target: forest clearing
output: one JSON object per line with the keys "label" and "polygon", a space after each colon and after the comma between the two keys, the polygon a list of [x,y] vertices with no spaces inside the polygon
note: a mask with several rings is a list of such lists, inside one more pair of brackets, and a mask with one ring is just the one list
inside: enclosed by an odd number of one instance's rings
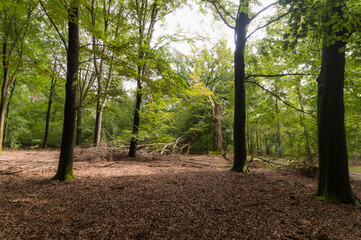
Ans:
{"label": "forest clearing", "polygon": [[[251,173],[245,174],[230,171],[231,163],[221,156],[209,155],[140,155],[137,159],[129,157],[117,148],[98,148],[80,149],[76,148],[74,158],[74,168],[76,179],[65,182],[51,180],[57,168],[59,151],[4,151],[0,156],[0,239],[334,239],[358,239],[361,234],[361,216],[359,207],[347,204],[335,205],[319,201],[311,194],[317,187],[317,179],[304,176],[294,171],[268,170],[255,161],[249,163]],[[351,177],[351,185],[356,195],[361,196],[361,179]]]}
{"label": "forest clearing", "polygon": [[361,0],[181,0],[0,0],[0,43],[2,47],[0,69],[0,239],[249,239],[361,239],[361,123]]}

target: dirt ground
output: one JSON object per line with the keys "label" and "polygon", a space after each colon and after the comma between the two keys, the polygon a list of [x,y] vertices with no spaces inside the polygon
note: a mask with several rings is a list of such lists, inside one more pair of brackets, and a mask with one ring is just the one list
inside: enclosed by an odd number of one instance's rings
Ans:
{"label": "dirt ground", "polygon": [[[134,159],[128,159],[120,149],[112,148],[75,149],[74,171],[77,179],[67,182],[50,181],[55,174],[57,167],[59,151],[4,151],[0,156],[0,239],[197,239],[361,239],[361,208],[347,205],[333,205],[319,201],[310,194],[316,189],[317,179],[303,176],[290,172],[261,169],[251,165],[251,174],[242,174],[229,171],[231,163],[219,156],[202,155],[176,156],[149,155]],[[361,180],[352,177],[352,186],[355,193],[361,197]]]}

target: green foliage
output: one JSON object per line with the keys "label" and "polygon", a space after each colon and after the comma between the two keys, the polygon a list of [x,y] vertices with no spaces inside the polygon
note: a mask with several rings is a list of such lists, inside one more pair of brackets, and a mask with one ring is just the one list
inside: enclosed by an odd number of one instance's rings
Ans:
{"label": "green foliage", "polygon": [[[248,149],[250,154],[256,153],[261,154],[287,155],[299,158],[313,158],[317,150],[316,117],[316,83],[314,80],[318,70],[319,58],[319,52],[315,49],[307,42],[301,42],[294,48],[284,48],[284,41],[279,40],[280,33],[287,30],[288,26],[280,22],[277,27],[267,30],[268,36],[250,47],[253,52],[249,52],[247,56],[247,73],[254,77],[249,77],[247,85],[248,101],[247,108]],[[299,73],[308,75],[286,75]]]}

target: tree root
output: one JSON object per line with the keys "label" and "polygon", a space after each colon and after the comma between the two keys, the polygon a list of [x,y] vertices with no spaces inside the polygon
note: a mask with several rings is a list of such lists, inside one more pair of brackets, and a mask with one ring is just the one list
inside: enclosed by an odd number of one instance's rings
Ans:
{"label": "tree root", "polygon": [[231,170],[232,171],[243,173],[249,173],[250,172],[247,166],[245,166],[242,168],[232,167]]}

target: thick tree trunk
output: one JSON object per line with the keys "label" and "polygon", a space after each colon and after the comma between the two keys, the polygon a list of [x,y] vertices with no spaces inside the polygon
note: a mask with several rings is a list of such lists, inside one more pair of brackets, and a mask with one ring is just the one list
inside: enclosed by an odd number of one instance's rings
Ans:
{"label": "thick tree trunk", "polygon": [[48,136],[50,124],[50,117],[51,109],[55,92],[55,79],[53,78],[51,82],[50,95],[49,93],[48,105],[46,117],[46,121],[44,137],[43,144],[43,149],[46,149],[47,147]]}
{"label": "thick tree trunk", "polygon": [[217,151],[221,152],[223,150],[222,145],[223,140],[222,135],[222,106],[218,103],[216,101],[212,101],[214,102],[213,115],[213,124],[214,122],[213,129],[213,151]]}
{"label": "thick tree trunk", "polygon": [[234,131],[233,135],[234,139],[234,160],[232,170],[239,172],[248,172],[248,169],[246,165],[246,134],[245,130],[246,116],[246,106],[245,83],[245,66],[244,55],[246,40],[246,34],[248,25],[250,21],[246,13],[240,12],[238,17],[236,21],[235,33],[236,39],[236,47],[234,56],[235,66],[235,97],[234,120]]}
{"label": "thick tree trunk", "polygon": [[142,99],[142,85],[140,80],[138,80],[137,83],[137,89],[136,104],[134,113],[133,124],[132,134],[133,136],[130,143],[130,147],[128,155],[130,157],[136,157],[137,144],[137,140],[139,131],[140,119],[140,111]]}
{"label": "thick tree trunk", "polygon": [[317,121],[318,130],[319,170],[318,187],[316,194],[320,199],[336,203],[344,203],[361,204],[354,194],[350,186],[347,154],[345,130],[344,119],[344,111],[343,92],[344,82],[345,60],[345,53],[343,49],[346,45],[344,42],[339,41],[328,47],[325,43],[322,50],[322,58],[321,71],[318,80],[318,123]]}
{"label": "thick tree trunk", "polygon": [[76,106],[77,84],[79,57],[79,37],[78,14],[77,0],[72,0],[71,7],[69,14],[68,30],[69,32],[68,37],[67,70],[66,95],[64,114],[64,119],[62,139],[58,169],[56,174],[53,179],[56,180],[70,180],[74,178],[73,169],[74,140],[75,130]]}

